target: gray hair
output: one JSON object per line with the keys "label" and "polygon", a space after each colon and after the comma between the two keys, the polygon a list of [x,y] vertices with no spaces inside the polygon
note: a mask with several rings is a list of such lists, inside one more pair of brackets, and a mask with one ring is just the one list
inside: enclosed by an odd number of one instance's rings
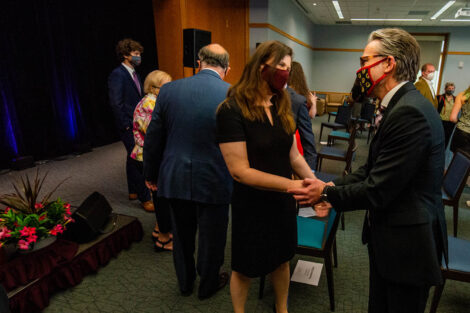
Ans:
{"label": "gray hair", "polygon": [[377,54],[394,57],[396,62],[396,69],[394,75],[394,77],[397,82],[408,81],[415,82],[419,68],[420,60],[420,47],[416,39],[410,33],[398,28],[385,28],[373,31],[370,35],[368,41],[369,42],[376,40],[380,42]]}
{"label": "gray hair", "polygon": [[455,84],[452,82],[446,82],[445,87],[446,90],[447,88],[448,87],[453,86],[455,89]]}
{"label": "gray hair", "polygon": [[224,69],[227,69],[229,65],[229,56],[228,52],[218,53],[214,52],[211,48],[210,45],[206,45],[199,50],[198,55],[200,61],[210,66],[221,67]]}

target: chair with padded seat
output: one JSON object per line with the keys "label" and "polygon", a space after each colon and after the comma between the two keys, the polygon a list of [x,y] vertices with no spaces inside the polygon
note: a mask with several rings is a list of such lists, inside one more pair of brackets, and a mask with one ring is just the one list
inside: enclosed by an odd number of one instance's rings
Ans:
{"label": "chair with padded seat", "polygon": [[442,198],[444,205],[453,206],[453,233],[455,237],[457,237],[458,225],[459,201],[470,172],[470,156],[459,150],[455,154],[443,178],[442,191]]}
{"label": "chair with padded seat", "polygon": [[[360,116],[356,118],[352,116],[351,120],[354,124],[359,125],[359,129],[362,134],[362,130],[365,124],[368,123],[370,124],[369,129],[368,139],[367,143],[369,142],[370,134],[374,119],[375,109],[375,104],[364,103],[362,106]],[[348,141],[350,137],[350,132],[337,130],[335,130],[329,133],[328,140],[328,145],[332,145],[335,140],[341,140]]]}
{"label": "chair with padded seat", "polygon": [[464,239],[448,236],[448,264],[446,268],[444,257],[442,261],[443,266],[441,269],[443,277],[443,284],[435,287],[434,293],[431,305],[430,313],[436,313],[437,308],[447,280],[453,280],[470,283],[470,241]]}
{"label": "chair with padded seat", "polygon": [[[308,218],[297,216],[297,221],[298,243],[296,253],[324,259],[325,268],[326,272],[330,305],[331,312],[335,310],[334,290],[333,271],[333,265],[337,268],[337,258],[336,235],[337,230],[341,213],[338,213],[332,208],[328,216],[324,218]],[[265,276],[260,277],[259,298],[263,297],[264,290]]]}
{"label": "chair with padded seat", "polygon": [[352,169],[351,166],[354,153],[357,148],[355,142],[356,127],[352,127],[350,137],[348,143],[347,149],[341,149],[336,147],[328,146],[323,146],[317,153],[317,166],[316,170],[320,172],[321,168],[323,159],[328,159],[341,161],[345,162],[345,168],[343,174],[351,173]]}
{"label": "chair with padded seat", "polygon": [[323,130],[324,127],[334,129],[332,130],[346,129],[350,120],[351,114],[351,108],[347,106],[342,106],[338,108],[338,113],[336,117],[335,118],[335,122],[322,122],[320,132],[319,141],[321,141],[322,134]]}
{"label": "chair with padded seat", "polygon": [[337,111],[338,108],[342,106],[347,98],[347,94],[337,93],[328,93],[326,96],[326,111],[329,112]]}

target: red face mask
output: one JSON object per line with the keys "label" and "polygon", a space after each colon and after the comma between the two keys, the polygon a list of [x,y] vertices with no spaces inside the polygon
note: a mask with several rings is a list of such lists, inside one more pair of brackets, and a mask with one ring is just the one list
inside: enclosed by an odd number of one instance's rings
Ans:
{"label": "red face mask", "polygon": [[284,89],[286,85],[289,78],[289,71],[285,70],[278,69],[267,64],[266,64],[263,69],[261,73],[261,77],[267,82],[270,88],[273,93],[278,93]]}
{"label": "red face mask", "polygon": [[361,87],[360,93],[366,96],[370,95],[373,89],[379,82],[385,78],[387,74],[384,73],[380,78],[375,81],[373,81],[370,71],[371,67],[372,68],[388,59],[386,58],[379,60],[379,61],[367,66],[362,67],[356,72],[357,78],[359,81],[360,89]]}

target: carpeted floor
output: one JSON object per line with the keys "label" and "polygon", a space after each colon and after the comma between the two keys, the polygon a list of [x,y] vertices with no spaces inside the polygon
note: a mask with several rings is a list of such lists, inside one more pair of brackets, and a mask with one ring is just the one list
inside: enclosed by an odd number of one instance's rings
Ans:
{"label": "carpeted floor", "polygon": [[[38,166],[42,172],[49,172],[49,177],[44,187],[46,191],[65,177],[70,177],[55,194],[77,206],[93,191],[98,191],[104,194],[116,212],[137,216],[143,225],[145,233],[144,240],[139,243],[134,243],[129,250],[124,251],[96,274],[88,276],[78,286],[54,295],[44,313],[81,312],[97,313],[102,312],[181,312],[185,313],[200,312],[232,312],[232,307],[228,285],[209,300],[199,301],[196,294],[189,297],[181,297],[178,291],[172,260],[172,254],[168,252],[154,253],[150,236],[155,220],[154,214],[145,212],[136,201],[130,202],[127,198],[127,188],[125,178],[125,152],[121,142],[95,149],[90,153],[71,157],[61,161],[51,161]],[[366,247],[361,244],[361,231],[364,211],[346,213],[346,230],[337,232],[338,259],[339,267],[334,269],[334,276],[336,303],[336,313],[352,313],[367,312],[368,290],[368,259]],[[289,301],[289,312],[329,312],[329,301],[324,270],[318,287],[291,282]],[[470,284],[448,281],[444,290],[438,312],[453,313],[470,311]],[[257,300],[259,280],[254,278],[247,303],[247,312],[272,312],[273,291],[269,281],[266,285],[264,299]],[[459,237],[470,239],[470,210],[464,202],[470,199],[470,191],[467,187],[460,201]],[[34,174],[36,168],[18,172],[10,172],[0,176],[0,194],[13,191],[10,182],[25,173]],[[366,132],[358,135],[358,150],[353,165],[353,170],[363,163],[367,155]],[[325,160],[322,171],[340,174],[344,168],[344,163]],[[230,271],[230,228],[227,240],[226,259],[223,270]],[[327,114],[313,120],[314,134],[318,136],[321,122],[327,120]],[[290,264],[294,267],[298,259],[322,262],[321,260],[297,255]],[[452,230],[451,221],[452,213],[450,208],[446,208],[449,234]],[[324,141],[328,131],[323,134]],[[317,141],[317,148],[322,147]]]}

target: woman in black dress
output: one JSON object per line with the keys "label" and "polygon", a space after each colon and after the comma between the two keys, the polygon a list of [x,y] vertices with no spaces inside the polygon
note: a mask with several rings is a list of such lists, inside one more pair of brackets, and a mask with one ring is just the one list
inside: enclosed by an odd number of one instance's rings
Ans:
{"label": "woman in black dress", "polygon": [[295,124],[292,116],[290,100],[285,88],[291,66],[292,54],[291,48],[277,41],[269,41],[260,45],[246,66],[239,82],[229,89],[227,98],[219,107],[217,113],[217,136],[221,150],[228,168],[235,181],[232,199],[232,272],[230,288],[235,313],[243,312],[251,279],[270,273],[275,292],[277,312],[287,312],[287,296],[290,279],[289,260],[294,256],[297,243],[296,212],[295,199],[285,191],[302,185],[302,180],[292,180],[293,172],[302,178],[315,177],[297,149],[294,136]]}

